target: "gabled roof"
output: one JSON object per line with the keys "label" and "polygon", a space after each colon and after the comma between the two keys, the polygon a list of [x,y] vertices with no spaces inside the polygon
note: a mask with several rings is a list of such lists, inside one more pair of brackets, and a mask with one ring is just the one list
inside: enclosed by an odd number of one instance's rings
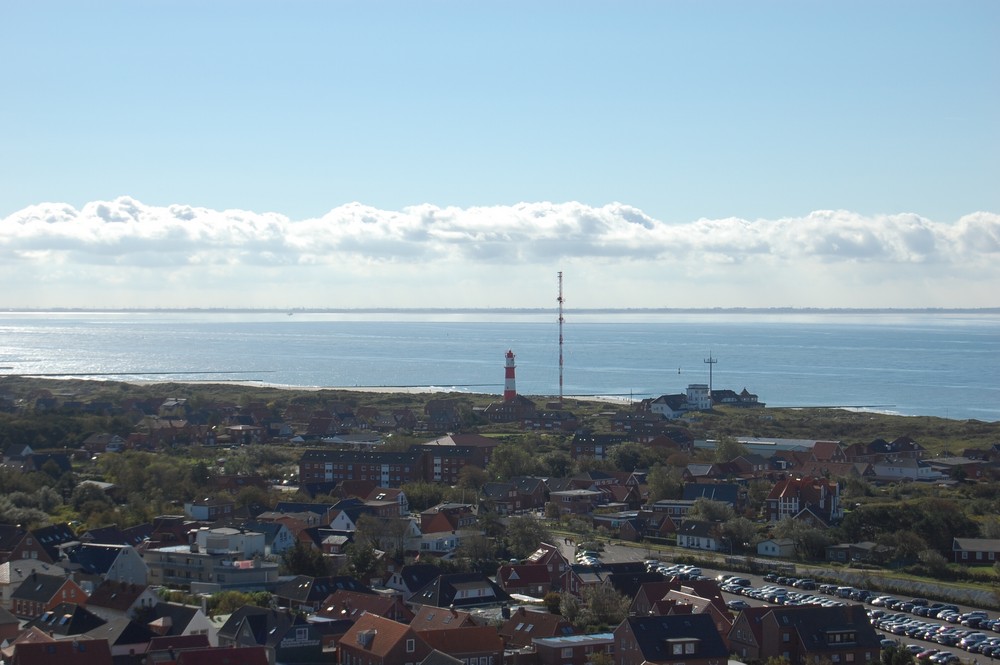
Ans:
{"label": "gabled roof", "polygon": [[[440,607],[466,607],[492,604],[511,600],[509,595],[500,588],[497,584],[481,573],[467,573],[445,574],[439,576],[414,594],[409,600],[411,602]],[[467,594],[463,597],[459,597],[459,589],[467,590],[478,589],[482,593],[472,594]]]}
{"label": "gabled roof", "polygon": [[498,634],[506,641],[507,645],[524,646],[529,646],[534,638],[553,637],[572,635],[575,631],[571,623],[560,615],[528,610],[520,606],[497,630]]}
{"label": "gabled roof", "polygon": [[245,606],[232,613],[228,619],[218,632],[219,637],[235,643],[241,635],[249,636],[256,645],[274,646],[280,643],[292,626],[307,625],[305,619],[286,611],[277,611],[272,609],[249,606]]}
{"label": "gabled roof", "polygon": [[91,606],[102,607],[122,611],[128,610],[147,591],[148,587],[143,585],[138,585],[110,580],[105,580],[94,589],[86,603]]}
{"label": "gabled roof", "polygon": [[129,645],[148,644],[151,639],[157,635],[143,624],[126,618],[113,619],[102,625],[86,632],[85,636],[90,639],[106,639],[110,645]]}
{"label": "gabled roof", "polygon": [[351,576],[314,577],[299,575],[277,587],[274,592],[276,596],[294,601],[306,603],[314,603],[324,600],[331,594],[340,589],[370,594],[374,592]]}
{"label": "gabled roof", "polygon": [[418,634],[405,625],[376,615],[366,613],[359,618],[340,640],[340,644],[347,644],[356,645],[377,657],[385,658],[403,639],[420,640],[429,651],[429,647],[423,641]]}
{"label": "gabled roof", "polygon": [[628,625],[644,660],[654,663],[691,660],[692,655],[682,656],[673,656],[671,649],[673,639],[698,639],[696,654],[692,656],[695,660],[712,659],[727,660],[729,652],[709,614],[683,614],[678,615],[635,617],[627,617],[623,623]]}
{"label": "gabled roof", "polygon": [[105,640],[69,640],[62,641],[31,643],[19,643],[15,647],[11,665],[51,665],[55,663],[62,665],[112,665],[112,657],[109,643]]}
{"label": "gabled roof", "polygon": [[10,597],[22,600],[45,603],[51,600],[67,581],[66,577],[43,574],[32,573],[16,588]]}
{"label": "gabled roof", "polygon": [[456,655],[462,655],[494,653],[501,654],[504,649],[504,641],[493,626],[480,626],[476,625],[457,629],[433,629],[422,631],[419,634],[432,648]]}
{"label": "gabled roof", "polygon": [[121,554],[124,548],[130,546],[120,545],[82,543],[64,551],[69,562],[79,565],[83,572],[92,575],[106,575],[111,567]]}
{"label": "gabled roof", "polygon": [[329,619],[342,619],[355,620],[362,614],[366,612],[389,618],[398,621],[408,622],[414,617],[413,612],[402,603],[398,595],[388,595],[368,593],[364,593],[340,589],[329,595],[323,602],[316,614]]}
{"label": "gabled roof", "polygon": [[442,569],[438,566],[434,564],[411,564],[402,566],[399,572],[399,576],[403,584],[409,592],[414,592],[418,591],[442,574]]}
{"label": "gabled roof", "polygon": [[27,623],[27,627],[35,627],[49,634],[61,636],[79,635],[105,624],[105,620],[96,615],[81,605],[74,603],[61,603],[49,611],[45,612],[39,617]]}
{"label": "gabled roof", "polygon": [[59,546],[63,544],[75,541],[79,538],[68,524],[62,523],[39,528],[32,531],[36,539],[53,561],[59,560]]}
{"label": "gabled roof", "polygon": [[155,624],[163,630],[156,630],[160,636],[166,637],[177,636],[184,632],[195,618],[201,611],[199,607],[169,602],[159,602],[151,609],[151,625]]}
{"label": "gabled roof", "polygon": [[476,625],[470,613],[452,608],[443,608],[427,605],[421,605],[409,625],[414,630],[420,632],[428,630],[456,629]]}
{"label": "gabled roof", "polygon": [[245,646],[222,649],[212,648],[179,651],[174,665],[269,665],[269,649],[263,646]]}
{"label": "gabled roof", "polygon": [[193,634],[191,635],[180,635],[154,636],[149,642],[146,653],[161,651],[202,648],[206,648],[210,647],[208,635],[204,634]]}

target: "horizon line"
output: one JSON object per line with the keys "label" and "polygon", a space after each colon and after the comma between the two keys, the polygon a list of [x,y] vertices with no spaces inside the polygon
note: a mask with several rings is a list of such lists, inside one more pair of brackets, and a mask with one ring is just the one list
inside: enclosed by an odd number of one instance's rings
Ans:
{"label": "horizon line", "polygon": [[[0,307],[0,312],[9,313],[63,313],[67,312],[94,313],[168,312],[186,313],[284,313],[288,315],[322,313],[550,313],[559,311],[559,307],[343,307],[210,307]],[[1000,313],[1000,306],[981,307],[808,307],[779,306],[775,307],[593,307],[565,308],[564,312],[591,313],[926,313]]]}

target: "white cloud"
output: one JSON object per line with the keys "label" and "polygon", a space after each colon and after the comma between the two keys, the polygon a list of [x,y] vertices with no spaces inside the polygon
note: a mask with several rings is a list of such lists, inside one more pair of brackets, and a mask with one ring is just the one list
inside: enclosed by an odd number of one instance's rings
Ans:
{"label": "white cloud", "polygon": [[30,206],[0,221],[0,275],[19,288],[3,297],[5,306],[552,306],[548,285],[538,290],[558,269],[573,270],[578,293],[573,306],[995,306],[1000,304],[986,285],[999,283],[1000,214],[979,211],[951,223],[936,222],[911,213],[866,216],[847,211],[816,211],[804,216],[772,220],[700,219],[683,225],[660,222],[633,207],[616,202],[597,208],[577,203],[529,203],[464,209],[423,204],[391,212],[352,202],[317,218],[296,221],[277,213],[208,209],[185,205],[149,206],[128,197],[85,204],[81,210],[57,202]]}

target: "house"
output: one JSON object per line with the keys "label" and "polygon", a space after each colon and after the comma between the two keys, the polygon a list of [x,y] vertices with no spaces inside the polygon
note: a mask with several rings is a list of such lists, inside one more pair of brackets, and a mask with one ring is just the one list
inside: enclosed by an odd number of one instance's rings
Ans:
{"label": "house", "polygon": [[275,662],[284,663],[323,662],[324,658],[322,651],[322,636],[318,627],[291,612],[249,606],[245,606],[232,613],[218,632],[218,647],[248,647],[261,646],[273,649]]}
{"label": "house", "polygon": [[364,594],[374,592],[351,576],[314,577],[299,575],[278,585],[274,592],[275,599],[279,606],[296,610],[313,611],[318,610],[329,596],[339,590],[344,590]]}
{"label": "house", "polygon": [[992,565],[1000,559],[1000,539],[966,538],[953,538],[952,557],[952,562],[970,565]]}
{"label": "house", "polygon": [[550,501],[558,508],[560,515],[589,515],[605,497],[604,493],[598,490],[584,489],[571,489],[550,492]]}
{"label": "house", "polygon": [[776,522],[789,517],[795,517],[802,511],[807,509],[827,524],[839,521],[844,515],[839,501],[840,497],[838,482],[810,476],[804,477],[791,477],[778,481],[771,490],[766,500],[767,512],[770,521]]}
{"label": "house", "polygon": [[59,547],[78,540],[78,536],[68,524],[61,523],[35,529],[31,532],[36,540],[45,549],[50,561],[57,561],[60,557]]}
{"label": "house", "polygon": [[149,643],[156,635],[147,626],[127,618],[116,618],[79,636],[83,640],[108,640],[113,659],[127,659],[132,655],[145,652],[148,648]]}
{"label": "house", "polygon": [[766,556],[780,558],[790,558],[794,556],[795,552],[795,544],[792,539],[784,538],[777,538],[761,541],[757,546],[757,554],[761,556]]}
{"label": "house", "polygon": [[485,665],[504,665],[504,641],[492,625],[476,625],[454,629],[435,629],[423,630],[417,633],[431,648],[458,659],[464,663],[481,663]]}
{"label": "house", "polygon": [[409,516],[410,510],[408,500],[404,491],[399,488],[377,487],[373,489],[364,497],[366,501],[372,501],[381,502],[388,501],[395,502],[398,506],[398,511],[397,516],[402,517]]}
{"label": "house", "polygon": [[36,559],[49,564],[54,562],[45,548],[32,533],[24,529],[20,525],[0,524],[0,562],[4,562],[25,559]]}
{"label": "house", "polygon": [[948,478],[946,474],[936,469],[928,463],[916,457],[905,457],[901,458],[887,459],[871,463],[875,482],[904,482],[919,481],[928,482],[942,480]]}
{"label": "house", "polygon": [[195,542],[190,545],[179,545],[145,550],[143,557],[149,569],[149,584],[156,586],[169,585],[188,588],[195,593],[209,593],[222,590],[239,589],[248,590],[272,588],[278,581],[279,563],[264,561],[261,557],[264,550],[264,534],[228,528],[200,529],[195,534]]}
{"label": "house", "polygon": [[149,568],[141,555],[131,545],[116,545],[80,543],[63,547],[63,559],[59,564],[71,572],[78,572],[90,577],[143,586],[147,583]]}
{"label": "house", "polygon": [[4,642],[11,643],[21,632],[21,623],[19,619],[8,610],[0,608],[0,642]]}
{"label": "house", "polygon": [[677,546],[693,549],[699,549],[717,552],[720,548],[720,542],[717,523],[699,520],[685,520],[677,530]]}
{"label": "house", "polygon": [[11,611],[17,616],[23,619],[32,619],[53,608],[60,603],[86,603],[87,595],[81,587],[71,579],[58,575],[49,575],[32,572],[11,594]]}
{"label": "house", "polygon": [[28,559],[26,560],[16,560],[0,564],[0,607],[7,610],[12,610],[11,595],[27,578],[36,573],[66,577],[67,573],[64,569],[53,564],[43,562],[36,559]]}
{"label": "house", "polygon": [[566,637],[575,633],[572,623],[560,615],[546,612],[529,610],[522,606],[512,612],[510,617],[496,630],[503,639],[507,647],[529,647],[534,639],[539,638]]}
{"label": "house", "polygon": [[366,612],[404,623],[409,624],[415,616],[413,611],[403,603],[402,598],[395,594],[389,595],[360,592],[343,589],[338,589],[332,593],[321,603],[316,616],[331,620],[347,619],[353,622],[362,614]]}
{"label": "house", "polygon": [[411,564],[402,566],[398,571],[394,571],[386,582],[386,587],[401,592],[404,599],[408,601],[413,594],[427,586],[431,582],[442,574],[442,570],[438,565],[427,563]]}
{"label": "house", "polygon": [[271,665],[273,650],[264,646],[245,646],[241,647],[233,647],[222,650],[214,648],[204,648],[186,649],[176,652],[176,660],[172,665]]}
{"label": "house", "polygon": [[194,636],[205,637],[211,645],[218,645],[218,626],[204,613],[200,607],[170,602],[159,602],[148,612],[149,626],[156,634],[162,637],[175,637]]}
{"label": "house", "polygon": [[432,652],[432,647],[412,628],[384,617],[365,613],[355,623],[343,636],[338,644],[341,665],[417,665]]}
{"label": "house", "polygon": [[213,498],[209,497],[184,503],[184,515],[190,519],[209,522],[212,522],[231,518],[235,507],[234,501],[230,499]]}
{"label": "house", "polygon": [[11,665],[49,665],[56,663],[63,665],[112,665],[113,659],[109,643],[105,640],[70,640],[65,641],[41,642],[28,642],[16,644],[11,660]]}
{"label": "house", "polygon": [[665,665],[669,664],[702,665],[719,665],[728,661],[729,650],[709,614],[676,615],[635,617],[628,617],[614,631],[615,647],[615,665]]}
{"label": "house", "polygon": [[549,565],[541,564],[504,564],[499,567],[496,576],[497,583],[507,594],[518,594],[537,598],[541,598],[558,585],[559,573],[550,571]]}
{"label": "house", "polygon": [[464,573],[442,574],[411,596],[407,602],[414,604],[462,608],[496,605],[510,601],[510,596],[494,582],[480,572]]}
{"label": "house", "polygon": [[474,620],[471,613],[451,608],[440,608],[426,605],[418,606],[416,613],[409,624],[414,630],[421,632],[429,630],[458,629],[478,625]]}
{"label": "house", "polygon": [[880,653],[879,639],[865,612],[863,604],[834,607],[802,605],[798,606],[778,606],[745,610],[736,618],[728,637],[733,652],[748,660],[764,661],[773,658],[781,658],[792,663],[822,662],[843,663],[877,663]]}
{"label": "house", "polygon": [[27,623],[25,627],[38,629],[55,638],[60,639],[78,636],[105,624],[106,621],[84,606],[76,603],[60,603],[52,609],[43,613],[38,617]]}
{"label": "house", "polygon": [[115,581],[108,579],[95,588],[87,601],[87,608],[92,612],[106,621],[119,618],[126,618],[135,619],[139,613],[150,609],[159,602],[159,596],[148,586]]}
{"label": "house", "polygon": [[593,655],[597,653],[612,654],[614,645],[614,633],[594,633],[583,635],[574,635],[545,638],[533,638],[532,644],[538,657],[538,665],[586,665],[590,663]]}

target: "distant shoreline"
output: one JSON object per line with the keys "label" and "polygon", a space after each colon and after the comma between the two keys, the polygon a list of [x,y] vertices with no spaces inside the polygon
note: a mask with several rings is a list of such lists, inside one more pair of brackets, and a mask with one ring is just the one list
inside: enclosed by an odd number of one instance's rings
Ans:
{"label": "distant shoreline", "polygon": [[[546,314],[557,312],[558,308],[437,308],[415,307],[312,308],[308,307],[274,308],[177,307],[107,308],[43,307],[37,308],[15,307],[0,307],[0,312],[7,313],[211,313],[234,314],[256,313],[265,314],[481,314]],[[685,308],[649,307],[645,308],[566,308],[563,312],[571,314],[738,314],[865,314],[1000,314],[1000,307],[966,308],[844,308],[798,307],[723,307]]]}

